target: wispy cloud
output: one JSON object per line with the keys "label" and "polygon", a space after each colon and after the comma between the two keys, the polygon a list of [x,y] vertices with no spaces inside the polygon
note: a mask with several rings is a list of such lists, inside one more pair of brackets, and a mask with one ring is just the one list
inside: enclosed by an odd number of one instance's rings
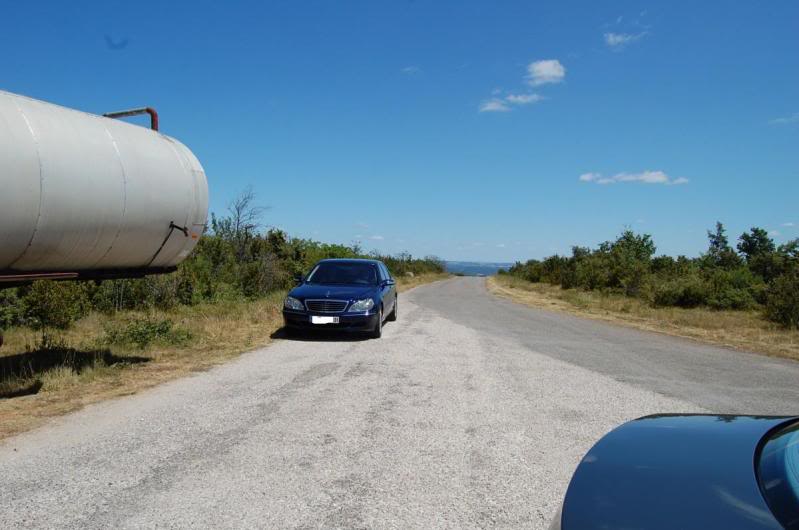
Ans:
{"label": "wispy cloud", "polygon": [[619,51],[623,49],[629,44],[639,40],[648,34],[646,31],[634,34],[609,32],[604,33],[605,44],[611,49],[615,51]]}
{"label": "wispy cloud", "polygon": [[527,94],[510,94],[505,97],[505,101],[512,104],[517,105],[525,105],[538,102],[544,99],[541,95],[533,93]]}
{"label": "wispy cloud", "polygon": [[421,69],[417,66],[413,65],[409,65],[401,69],[401,72],[406,75],[415,75],[421,73]]}
{"label": "wispy cloud", "polygon": [[527,82],[532,86],[538,86],[546,84],[553,84],[562,82],[565,78],[566,70],[564,66],[556,59],[550,59],[531,62],[527,67]]}
{"label": "wispy cloud", "polygon": [[677,185],[685,184],[690,181],[685,177],[672,178],[662,171],[653,171],[647,170],[639,173],[630,173],[622,172],[608,177],[604,176],[600,173],[593,172],[585,173],[579,176],[579,181],[604,185],[630,182],[648,184]]}
{"label": "wispy cloud", "polygon": [[380,235],[373,235],[369,237],[370,240],[381,241],[385,239],[384,236]]}
{"label": "wispy cloud", "polygon": [[511,110],[509,105],[502,99],[498,98],[492,98],[482,102],[479,108],[479,112],[506,112]]}
{"label": "wispy cloud", "polygon": [[795,226],[795,223],[791,222],[785,222],[780,226],[787,227],[791,228]]}
{"label": "wispy cloud", "polygon": [[493,97],[482,102],[479,109],[480,112],[506,112],[511,110],[511,106],[521,106],[535,103],[545,99],[543,96],[533,93],[527,93],[525,94],[509,94],[503,97]]}
{"label": "wispy cloud", "polygon": [[777,230],[772,230],[770,231],[769,231],[768,235],[773,236],[779,236],[782,234]]}
{"label": "wispy cloud", "polygon": [[799,111],[790,116],[777,118],[769,121],[770,124],[775,125],[799,123]]}

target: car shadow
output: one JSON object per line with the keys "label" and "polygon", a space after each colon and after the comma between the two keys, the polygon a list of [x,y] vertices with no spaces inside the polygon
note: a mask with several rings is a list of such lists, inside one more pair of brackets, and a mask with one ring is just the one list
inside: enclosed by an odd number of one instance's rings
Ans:
{"label": "car shadow", "polygon": [[289,330],[284,327],[274,332],[269,336],[273,339],[280,339],[301,342],[358,342],[370,340],[370,337],[365,333],[328,330]]}

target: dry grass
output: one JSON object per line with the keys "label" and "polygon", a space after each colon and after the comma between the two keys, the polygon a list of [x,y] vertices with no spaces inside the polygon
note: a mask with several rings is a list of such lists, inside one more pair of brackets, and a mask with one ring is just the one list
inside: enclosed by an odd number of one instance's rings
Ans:
{"label": "dry grass", "polygon": [[622,296],[575,290],[566,290],[546,284],[536,284],[508,276],[495,276],[487,279],[487,286],[490,291],[498,295],[529,306],[563,312],[649,331],[659,332],[721,346],[773,356],[799,360],[799,332],[785,330],[763,319],[759,313],[752,311],[719,311],[700,308],[686,309],[673,307],[656,308],[643,301]]}
{"label": "dry grass", "polygon": [[423,274],[410,277],[403,277],[398,279],[398,292],[403,292],[418,286],[429,283],[446,279],[451,277],[451,275],[447,273],[441,273],[439,274],[431,273],[429,274]]}
{"label": "dry grass", "polygon": [[[285,293],[279,292],[257,301],[235,301],[176,308],[170,311],[122,312],[115,315],[91,314],[67,330],[58,332],[54,346],[42,347],[42,333],[23,328],[10,329],[5,334],[5,344],[0,352],[0,439],[34,428],[52,417],[73,411],[105,399],[131,394],[190,373],[203,370],[231,359],[246,351],[266,345],[282,324],[281,305]],[[146,318],[150,321],[170,320],[181,340],[158,339],[143,347],[109,341],[109,330],[123,329],[133,321]],[[422,284],[446,278],[446,274],[432,274],[399,279],[398,288],[403,291]]]}

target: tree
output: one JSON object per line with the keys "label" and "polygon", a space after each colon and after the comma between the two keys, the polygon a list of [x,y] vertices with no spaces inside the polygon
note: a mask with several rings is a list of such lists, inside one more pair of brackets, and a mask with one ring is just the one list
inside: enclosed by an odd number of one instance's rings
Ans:
{"label": "tree", "polygon": [[748,233],[743,233],[739,238],[739,242],[737,246],[738,251],[746,258],[747,262],[751,262],[753,258],[766,254],[775,252],[775,245],[773,240],[768,236],[768,232],[764,229],[756,227],[752,227]]}
{"label": "tree", "polygon": [[708,265],[715,267],[728,268],[734,268],[741,265],[741,259],[729,243],[724,226],[721,222],[717,222],[715,231],[708,231],[709,248],[704,258]]}
{"label": "tree", "polygon": [[229,203],[227,209],[229,214],[227,217],[219,218],[212,214],[212,219],[211,223],[213,232],[224,240],[229,241],[234,245],[237,259],[244,260],[247,253],[247,247],[261,226],[261,218],[266,208],[255,205],[255,193],[250,185]]}

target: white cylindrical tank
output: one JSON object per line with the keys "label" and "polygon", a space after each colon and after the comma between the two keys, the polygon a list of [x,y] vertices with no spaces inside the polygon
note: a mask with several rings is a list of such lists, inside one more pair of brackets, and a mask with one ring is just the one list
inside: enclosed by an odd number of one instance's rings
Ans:
{"label": "white cylindrical tank", "polygon": [[121,121],[70,109],[10,93],[0,91],[0,274],[20,272],[152,271],[167,270],[186,259],[201,235],[207,218],[208,196],[206,176],[200,163],[187,147],[174,139],[149,129]]}

